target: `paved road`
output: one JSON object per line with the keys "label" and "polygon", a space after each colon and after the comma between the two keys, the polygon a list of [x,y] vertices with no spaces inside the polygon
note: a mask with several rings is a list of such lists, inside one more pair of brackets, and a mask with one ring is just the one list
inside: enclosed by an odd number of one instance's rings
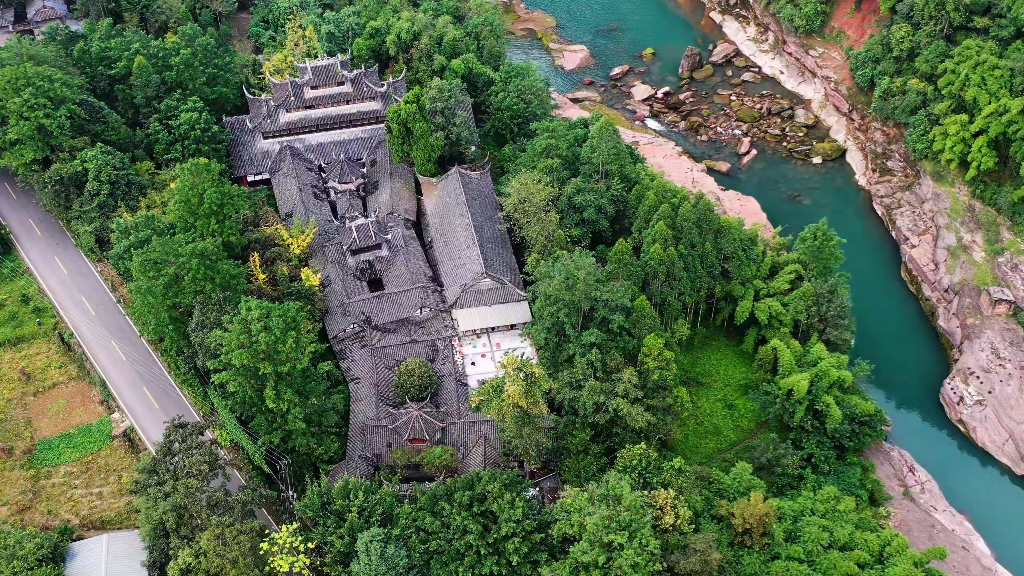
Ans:
{"label": "paved road", "polygon": [[[132,324],[90,262],[78,248],[62,225],[39,206],[34,191],[18,189],[13,176],[0,170],[0,218],[8,227],[22,255],[44,290],[74,334],[150,451],[162,437],[166,422],[180,414],[188,421],[200,421],[198,414],[171,378],[160,361]],[[228,486],[234,492],[244,483],[239,473],[231,468]],[[256,509],[257,517],[276,532],[277,527],[263,509]]]}
{"label": "paved road", "polygon": [[91,264],[76,246],[63,226],[39,206],[33,191],[18,189],[12,175],[0,171],[0,218],[6,223],[20,250],[39,282],[79,341],[150,450],[162,436],[166,421],[180,414],[190,421],[200,420],[196,412],[166,372],[163,366],[119,306]]}

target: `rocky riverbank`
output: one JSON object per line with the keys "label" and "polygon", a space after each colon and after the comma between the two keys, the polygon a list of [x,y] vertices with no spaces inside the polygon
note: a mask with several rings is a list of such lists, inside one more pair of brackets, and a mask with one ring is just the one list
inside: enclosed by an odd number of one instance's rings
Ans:
{"label": "rocky riverbank", "polygon": [[[952,421],[979,445],[1019,474],[1024,473],[1024,331],[1010,314],[1024,303],[1024,261],[1019,250],[1008,250],[998,257],[987,255],[980,222],[988,210],[961,188],[937,186],[911,158],[897,130],[875,120],[852,104],[847,85],[823,61],[846,62],[838,49],[805,46],[799,39],[784,33],[774,18],[749,0],[707,0],[709,15],[743,54],[791,91],[806,99],[815,115],[829,126],[832,139],[847,148],[846,158],[855,171],[858,183],[870,193],[873,205],[899,245],[904,262],[904,276],[947,342],[954,368],[941,388],[940,399]],[[1009,289],[1010,301],[1004,306],[985,305],[984,295],[993,293],[992,285]],[[1008,243],[1010,237],[1003,222],[1001,236]]]}
{"label": "rocky riverbank", "polygon": [[[721,187],[709,173],[706,165],[691,158],[671,140],[639,127],[617,126],[624,141],[634,146],[645,159],[650,167],[661,173],[669,180],[694,192],[701,192],[718,205],[723,214],[743,219],[748,227],[758,226],[764,235],[770,236],[774,229],[756,199]],[[554,115],[564,118],[574,119],[588,116],[592,113],[557,92],[551,92],[556,105]]]}
{"label": "rocky riverbank", "polygon": [[933,478],[906,451],[887,443],[880,443],[865,451],[865,457],[875,462],[875,472],[893,498],[888,505],[893,511],[890,521],[891,525],[905,535],[912,546],[921,550],[934,546],[943,546],[948,552],[947,560],[930,564],[951,576],[959,574],[974,576],[1010,576],[1009,572],[997,562],[981,537],[966,518],[950,506]]}
{"label": "rocky riverbank", "polygon": [[535,35],[542,43],[553,58],[556,65],[567,71],[574,71],[594,64],[594,60],[588,48],[581,44],[573,44],[560,37],[555,31],[557,23],[555,18],[539,10],[529,10],[521,0],[501,1],[509,17],[508,28],[516,36]]}
{"label": "rocky riverbank", "polygon": [[[642,64],[658,56],[642,53],[636,55],[642,65],[622,64],[612,70],[607,81],[586,80],[587,86],[566,96],[576,102],[602,102],[632,115],[636,121],[654,118],[667,130],[693,133],[698,140],[734,143],[738,153],[744,156],[743,166],[753,160],[757,153],[755,146],[773,147],[784,155],[817,163],[837,159],[845,149],[823,130],[814,114],[799,102],[764,88],[762,71],[741,54],[732,43],[723,42],[709,45],[707,63],[701,49],[695,46],[688,48],[679,67],[680,82],[676,85],[660,87],[647,78],[648,67]],[[712,166],[726,166],[718,159]]]}

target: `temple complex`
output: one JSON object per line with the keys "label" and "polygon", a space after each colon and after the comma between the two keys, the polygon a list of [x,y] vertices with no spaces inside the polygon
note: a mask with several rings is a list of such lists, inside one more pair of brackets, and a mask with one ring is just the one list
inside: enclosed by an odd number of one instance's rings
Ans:
{"label": "temple complex", "polygon": [[[333,483],[345,475],[369,477],[384,466],[394,465],[393,451],[403,447],[450,446],[457,452],[460,472],[500,466],[501,448],[493,421],[469,409],[469,392],[484,376],[495,374],[497,358],[506,353],[536,354],[517,329],[531,319],[522,280],[499,214],[494,187],[487,169],[455,168],[440,179],[420,179],[424,197],[419,199],[413,169],[393,160],[384,129],[387,109],[406,94],[403,79],[380,81],[376,69],[351,70],[348,58],[334,57],[300,64],[298,78],[273,82],[271,96],[248,96],[250,114],[224,120],[233,137],[230,147],[235,176],[250,184],[271,184],[281,217],[287,224],[315,222],[317,230],[309,251],[310,266],[319,269],[326,306],[325,328],[350,390],[350,419],[346,458],[329,474]],[[415,357],[428,361],[439,382],[434,392],[423,403],[397,399],[392,389],[395,371],[404,360]]]}

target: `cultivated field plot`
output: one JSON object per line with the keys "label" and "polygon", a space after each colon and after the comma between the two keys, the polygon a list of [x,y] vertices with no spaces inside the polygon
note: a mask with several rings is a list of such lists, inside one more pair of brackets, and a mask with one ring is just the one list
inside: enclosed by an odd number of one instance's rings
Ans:
{"label": "cultivated field plot", "polygon": [[111,441],[109,409],[105,404],[100,389],[93,385],[79,358],[63,343],[62,328],[52,307],[14,253],[0,251],[0,520],[10,520],[25,526],[49,527],[65,519],[83,530],[109,529],[135,526],[134,510],[126,483],[138,455],[124,440]]}

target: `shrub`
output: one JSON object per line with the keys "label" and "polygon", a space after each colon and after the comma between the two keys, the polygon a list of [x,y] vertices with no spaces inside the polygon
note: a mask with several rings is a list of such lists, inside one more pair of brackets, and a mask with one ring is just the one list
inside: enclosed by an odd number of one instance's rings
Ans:
{"label": "shrub", "polygon": [[785,27],[800,34],[811,34],[821,29],[829,16],[831,7],[827,0],[773,0],[764,2],[779,18]]}
{"label": "shrub", "polygon": [[431,366],[427,361],[420,358],[411,358],[404,361],[396,370],[393,385],[394,394],[399,401],[405,400],[412,401],[424,401],[434,392],[438,383],[438,379]]}
{"label": "shrub", "polygon": [[74,527],[62,522],[54,530],[42,531],[31,528],[25,528],[0,522],[0,576],[57,576],[63,573],[65,552],[76,531]]}
{"label": "shrub", "polygon": [[426,450],[422,455],[420,461],[423,469],[437,476],[453,471],[458,468],[458,458],[454,449],[448,446],[435,446]]}

